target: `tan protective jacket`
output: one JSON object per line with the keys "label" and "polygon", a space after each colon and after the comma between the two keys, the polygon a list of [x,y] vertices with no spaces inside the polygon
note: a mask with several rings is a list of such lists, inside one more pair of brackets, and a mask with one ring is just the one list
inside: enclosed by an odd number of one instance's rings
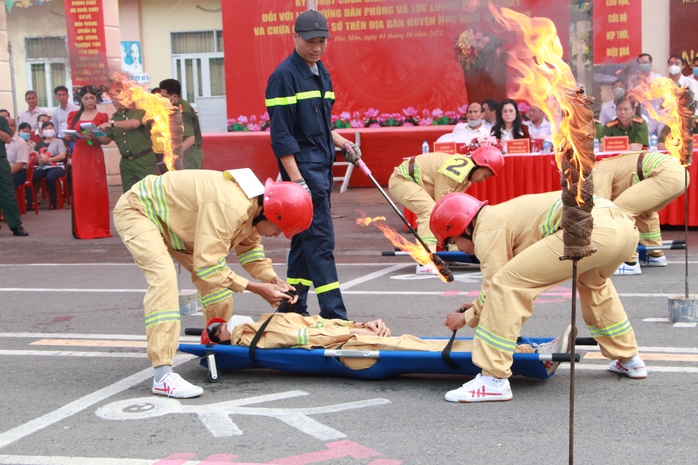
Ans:
{"label": "tan protective jacket", "polygon": [[458,154],[452,155],[439,152],[434,152],[416,156],[414,164],[414,177],[410,177],[409,170],[410,159],[406,160],[395,168],[393,176],[399,175],[422,186],[432,199],[437,201],[446,194],[454,192],[463,192],[472,184],[468,179],[469,174],[476,166],[468,156]]}

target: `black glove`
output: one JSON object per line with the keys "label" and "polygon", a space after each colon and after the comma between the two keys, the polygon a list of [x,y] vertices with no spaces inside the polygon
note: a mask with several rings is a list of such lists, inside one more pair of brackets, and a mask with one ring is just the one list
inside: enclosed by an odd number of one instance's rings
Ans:
{"label": "black glove", "polygon": [[312,195],[310,190],[304,179],[301,178],[301,179],[293,181],[294,182],[298,184],[305,189],[309,196],[312,198]]}
{"label": "black glove", "polygon": [[355,143],[347,141],[341,148],[344,158],[347,162],[351,163],[356,166],[357,166],[359,160],[362,156],[360,149]]}

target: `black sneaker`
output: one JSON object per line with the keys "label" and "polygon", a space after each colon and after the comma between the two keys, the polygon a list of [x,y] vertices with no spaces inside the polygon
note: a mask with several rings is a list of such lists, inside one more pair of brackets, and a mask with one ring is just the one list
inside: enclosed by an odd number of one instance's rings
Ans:
{"label": "black sneaker", "polygon": [[14,236],[26,236],[30,235],[24,230],[25,229],[21,226],[15,228],[11,228],[12,231]]}

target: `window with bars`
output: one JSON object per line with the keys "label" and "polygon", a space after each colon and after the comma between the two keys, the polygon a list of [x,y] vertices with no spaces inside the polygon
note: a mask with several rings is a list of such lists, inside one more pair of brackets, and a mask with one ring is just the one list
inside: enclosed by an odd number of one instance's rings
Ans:
{"label": "window with bars", "polygon": [[173,75],[182,85],[182,98],[193,104],[198,97],[225,96],[225,80],[223,50],[223,38],[221,30],[208,31],[176,32],[171,33],[171,42]]}
{"label": "window with bars", "polygon": [[65,37],[27,37],[25,41],[25,53],[26,59],[28,88],[35,90],[38,98],[38,106],[46,108],[58,106],[52,90],[59,85],[65,85],[70,88],[69,63],[67,44]]}

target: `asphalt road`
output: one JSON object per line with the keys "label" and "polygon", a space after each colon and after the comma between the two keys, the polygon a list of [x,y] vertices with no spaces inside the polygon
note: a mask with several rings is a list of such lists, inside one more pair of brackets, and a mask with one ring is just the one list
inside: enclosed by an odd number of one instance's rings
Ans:
{"label": "asphalt road", "polygon": [[[70,236],[70,210],[50,211],[42,204],[39,215],[22,216],[29,238],[12,238],[4,222],[0,231],[0,435],[0,464],[263,464],[365,464],[378,465],[475,463],[531,464],[568,462],[570,369],[565,365],[548,381],[512,377],[513,401],[475,405],[445,403],[443,394],[470,378],[451,375],[412,375],[381,381],[365,381],[325,376],[308,376],[265,370],[222,373],[220,383],[209,384],[206,370],[185,354],[178,356],[176,372],[206,389],[202,397],[180,401],[150,395],[151,371],[145,354],[142,309],[145,281],[116,234],[110,239],[79,241]],[[650,373],[646,380],[627,380],[605,370],[608,363],[596,349],[578,347],[585,357],[577,364],[574,429],[575,464],[613,463],[620,464],[695,463],[697,432],[698,329],[695,324],[675,324],[668,321],[668,298],[685,290],[684,251],[667,251],[667,268],[645,268],[640,276],[613,278],[635,331]],[[380,252],[393,247],[377,228],[355,226],[358,207],[369,216],[387,216],[387,224],[401,231],[401,222],[375,189],[353,189],[333,196],[339,275],[351,319],[383,318],[397,334],[449,336],[442,322],[446,313],[475,296],[482,280],[477,268],[457,269],[455,283],[445,284],[436,277],[414,276],[414,264],[406,257],[382,257]],[[568,282],[541,295],[523,333],[529,336],[555,336],[570,322],[571,286]],[[235,312],[256,318],[270,309],[259,297],[246,293],[235,296]],[[287,240],[280,238],[265,241],[266,254],[274,260],[278,274],[284,276]],[[698,232],[689,231],[689,289],[698,288],[696,272]],[[203,326],[201,313],[182,316],[183,327]],[[683,239],[683,230],[665,230],[664,239]],[[182,275],[182,288],[194,289],[187,276]],[[578,315],[579,336],[589,335]],[[241,270],[232,254],[228,261],[235,271]],[[317,313],[317,301],[311,297],[311,313]]]}

